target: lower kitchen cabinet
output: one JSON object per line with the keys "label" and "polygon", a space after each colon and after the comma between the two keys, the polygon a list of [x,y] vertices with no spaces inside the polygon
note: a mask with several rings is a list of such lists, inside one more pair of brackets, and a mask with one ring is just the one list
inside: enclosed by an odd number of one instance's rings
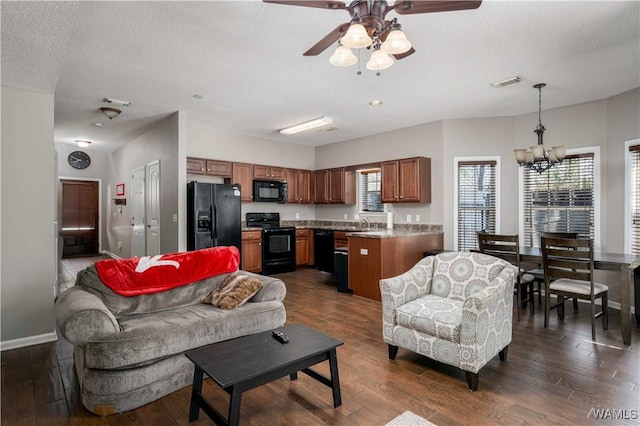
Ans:
{"label": "lower kitchen cabinet", "polygon": [[260,273],[262,270],[262,230],[258,230],[256,231],[242,231],[242,255],[241,253],[242,261],[241,269],[245,271]]}
{"label": "lower kitchen cabinet", "polygon": [[394,277],[407,271],[421,259],[425,251],[434,250],[441,250],[443,246],[443,235],[403,236],[387,238],[358,237],[356,233],[356,236],[350,236],[348,246],[348,279],[349,287],[353,290],[353,294],[380,301],[381,297],[379,286],[380,279]]}
{"label": "lower kitchen cabinet", "polygon": [[297,229],[296,232],[296,266],[306,266],[313,265],[313,233],[311,229]]}

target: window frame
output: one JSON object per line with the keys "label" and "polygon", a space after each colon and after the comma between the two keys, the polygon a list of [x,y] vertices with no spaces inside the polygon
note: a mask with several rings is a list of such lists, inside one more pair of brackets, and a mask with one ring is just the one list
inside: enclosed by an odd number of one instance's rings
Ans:
{"label": "window frame", "polygon": [[[567,148],[566,152],[567,156],[572,155],[589,154],[593,155],[593,195],[594,235],[593,242],[595,251],[601,250],[601,183],[601,158],[599,146],[590,146],[592,147]],[[519,235],[524,236],[525,232],[524,215],[525,210],[524,201],[524,175],[525,167],[518,167],[519,185],[518,191],[519,221]],[[524,237],[520,240],[524,242]]]}
{"label": "window frame", "polygon": [[[632,214],[631,203],[632,197],[630,196],[628,201],[625,199],[624,208],[624,252],[629,254],[633,253],[632,248],[633,242],[632,233],[633,229],[631,225],[632,221]],[[632,146],[640,145],[640,138],[631,140],[625,142],[624,146],[625,166],[625,194],[631,195],[632,185],[632,176],[631,172],[632,160],[632,154],[630,150]]]}
{"label": "window frame", "polygon": [[368,173],[376,171],[380,174],[380,197],[382,190],[382,171],[381,167],[373,167],[365,169],[356,170],[357,180],[356,178],[357,192],[357,200],[356,198],[358,213],[359,216],[381,216],[386,214],[388,208],[387,203],[380,203],[382,206],[382,211],[368,211],[362,210],[363,195],[362,191],[363,187],[363,183],[362,181],[364,173]]}
{"label": "window frame", "polygon": [[453,190],[453,251],[459,251],[458,241],[459,197],[459,164],[473,162],[495,162],[495,233],[501,233],[501,183],[501,156],[470,156],[468,157],[454,157],[453,174],[453,182],[454,180]]}

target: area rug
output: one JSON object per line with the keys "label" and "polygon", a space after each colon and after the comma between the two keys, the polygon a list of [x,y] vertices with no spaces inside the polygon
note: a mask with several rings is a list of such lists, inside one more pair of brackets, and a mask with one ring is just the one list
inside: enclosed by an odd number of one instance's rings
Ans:
{"label": "area rug", "polygon": [[409,411],[406,411],[389,422],[384,426],[435,426],[434,424],[419,416]]}

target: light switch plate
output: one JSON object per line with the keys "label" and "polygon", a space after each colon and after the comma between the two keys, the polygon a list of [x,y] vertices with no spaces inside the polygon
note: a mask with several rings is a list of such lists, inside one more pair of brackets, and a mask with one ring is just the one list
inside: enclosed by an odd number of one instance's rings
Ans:
{"label": "light switch plate", "polygon": [[344,217],[345,221],[346,220],[348,219],[348,215],[346,212],[343,217]]}
{"label": "light switch plate", "polygon": [[300,219],[300,213],[298,212],[295,213],[295,218],[298,219]]}
{"label": "light switch plate", "polygon": [[407,223],[411,223],[412,220],[411,215],[412,214],[407,214],[406,219]]}
{"label": "light switch plate", "polygon": [[420,218],[421,218],[419,214],[416,214],[415,216],[415,220],[416,222],[420,222]]}
{"label": "light switch plate", "polygon": [[172,219],[175,224],[178,220],[178,216],[175,212],[172,216]]}

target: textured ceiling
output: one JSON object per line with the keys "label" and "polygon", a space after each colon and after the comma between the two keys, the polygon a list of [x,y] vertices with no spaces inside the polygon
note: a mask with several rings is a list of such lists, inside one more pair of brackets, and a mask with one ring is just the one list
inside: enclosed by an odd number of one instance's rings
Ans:
{"label": "textured ceiling", "polygon": [[[111,152],[176,110],[185,111],[190,124],[260,138],[317,146],[444,119],[519,115],[537,110],[537,93],[531,86],[538,82],[548,83],[543,92],[543,109],[606,98],[640,86],[640,2],[593,1],[583,2],[484,1],[477,10],[413,15],[388,14],[398,20],[417,53],[397,62],[379,76],[363,67],[361,76],[356,74],[357,67],[337,68],[328,63],[333,47],[316,57],[302,57],[302,53],[349,17],[346,11],[266,4],[258,1],[208,2],[2,2],[2,84],[55,93],[55,140],[64,143],[79,139],[93,140],[95,149]],[[291,136],[280,135],[277,129],[324,115],[334,118],[333,131],[310,131]],[[98,111],[105,96],[133,102],[112,122]],[[519,74],[523,82],[497,89],[489,84]],[[370,108],[368,101],[380,99],[384,105]],[[92,127],[91,122],[104,122],[103,128]],[[369,56],[366,50],[360,59],[364,64]]]}

